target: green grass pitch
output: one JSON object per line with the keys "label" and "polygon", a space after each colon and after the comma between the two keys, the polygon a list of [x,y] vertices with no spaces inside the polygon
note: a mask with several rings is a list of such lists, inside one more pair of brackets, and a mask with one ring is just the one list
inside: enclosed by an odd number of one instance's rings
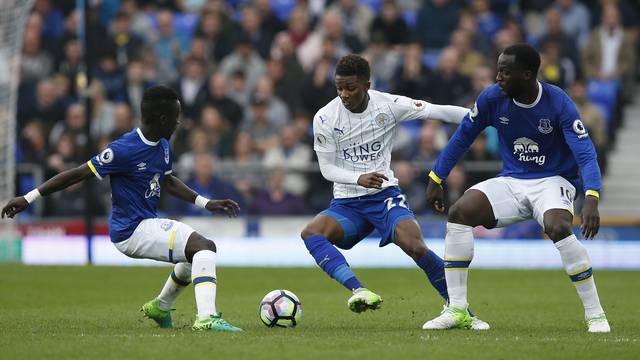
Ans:
{"label": "green grass pitch", "polygon": [[[638,324],[640,291],[639,272],[596,271],[596,279],[602,300],[612,327],[612,334],[588,334],[582,320],[582,310],[574,288],[563,271],[472,270],[470,274],[470,297],[472,308],[482,318],[490,322],[492,329],[486,332],[459,330],[429,332],[421,330],[421,324],[440,313],[442,301],[418,269],[355,269],[362,281],[384,297],[385,301],[381,310],[359,314],[350,313],[345,304],[349,294],[317,269],[237,268],[219,268],[218,308],[230,322],[245,329],[242,334],[193,333],[190,329],[195,311],[193,289],[189,288],[175,304],[174,320],[177,329],[158,329],[151,320],[142,319],[139,305],[157,295],[171,268],[81,267],[36,267],[1,265],[0,273],[0,359],[220,359],[352,359],[407,358],[436,359],[638,359],[640,352],[640,328]],[[301,298],[304,308],[300,327],[293,329],[268,329],[259,321],[258,302],[269,290],[286,287]]]}

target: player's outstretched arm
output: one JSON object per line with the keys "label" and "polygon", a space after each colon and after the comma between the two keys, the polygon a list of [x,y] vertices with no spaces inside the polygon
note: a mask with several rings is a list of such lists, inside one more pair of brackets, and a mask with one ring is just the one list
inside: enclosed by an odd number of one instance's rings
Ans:
{"label": "player's outstretched arm", "polygon": [[429,118],[446,122],[460,124],[465,116],[469,113],[469,109],[464,107],[449,105],[441,105],[431,104]]}
{"label": "player's outstretched arm", "polygon": [[170,174],[165,177],[165,188],[171,195],[188,202],[196,204],[198,206],[211,212],[225,212],[230,217],[234,217],[238,216],[241,207],[234,201],[230,199],[216,200],[210,200],[198,194],[178,178],[171,174]]}
{"label": "player's outstretched arm", "polygon": [[59,191],[84,180],[94,175],[92,171],[86,163],[75,168],[64,171],[56,175],[28,193],[23,196],[16,197],[12,199],[6,204],[2,210],[1,215],[2,219],[6,216],[13,219],[15,215],[25,210],[28,206],[31,203],[40,197]]}

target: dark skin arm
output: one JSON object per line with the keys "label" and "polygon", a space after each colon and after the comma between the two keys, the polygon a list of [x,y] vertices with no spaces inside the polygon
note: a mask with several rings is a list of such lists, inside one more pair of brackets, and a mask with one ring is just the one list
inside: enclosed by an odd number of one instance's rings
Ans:
{"label": "dark skin arm", "polygon": [[433,179],[429,178],[426,194],[427,194],[427,202],[437,211],[443,213],[445,209],[444,202],[444,190],[441,184],[436,183]]}
{"label": "dark skin arm", "polygon": [[[174,175],[170,174],[165,177],[165,188],[168,193],[175,197],[190,203],[194,203],[198,194],[181,181],[181,180]],[[230,217],[234,217],[238,216],[240,209],[239,205],[234,201],[230,199],[225,199],[223,200],[209,200],[206,206],[206,209],[211,212],[225,212]]]}
{"label": "dark skin arm", "polygon": [[366,188],[372,188],[381,189],[383,181],[388,181],[388,178],[384,174],[373,172],[375,173],[369,173],[361,175],[358,179],[358,185],[362,186]]}
{"label": "dark skin arm", "polygon": [[[70,186],[85,180],[93,176],[95,176],[86,163],[85,163],[77,167],[61,172],[45,182],[38,187],[39,192],[43,196],[68,188]],[[2,219],[6,216],[13,219],[15,215],[25,210],[29,204],[23,196],[19,196],[12,199],[6,204],[2,210],[1,215]]]}
{"label": "dark skin arm", "polygon": [[600,224],[600,220],[598,208],[598,198],[591,195],[586,195],[583,207],[581,214],[582,219],[581,232],[585,239],[592,239],[598,233]]}

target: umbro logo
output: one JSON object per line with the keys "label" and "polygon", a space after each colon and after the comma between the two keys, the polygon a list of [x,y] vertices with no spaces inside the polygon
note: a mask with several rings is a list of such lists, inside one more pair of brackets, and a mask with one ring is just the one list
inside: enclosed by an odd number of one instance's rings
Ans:
{"label": "umbro logo", "polygon": [[142,163],[137,164],[137,169],[141,171],[142,170],[146,170],[146,165],[148,165],[144,162],[140,162]]}
{"label": "umbro logo", "polygon": [[504,125],[508,125],[510,121],[508,118],[504,117],[499,117],[499,119],[500,123]]}

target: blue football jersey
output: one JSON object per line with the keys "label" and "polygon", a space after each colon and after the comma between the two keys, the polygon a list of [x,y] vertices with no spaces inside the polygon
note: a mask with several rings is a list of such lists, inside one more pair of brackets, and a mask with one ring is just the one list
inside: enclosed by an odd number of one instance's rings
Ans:
{"label": "blue football jersey", "polygon": [[445,178],[479,133],[488,126],[496,127],[499,139],[499,147],[503,164],[503,171],[498,175],[524,179],[533,179],[560,175],[579,188],[580,179],[579,172],[580,169],[585,190],[601,191],[601,176],[595,150],[574,103],[561,88],[542,82],[538,82],[539,91],[537,99],[531,104],[519,104],[512,98],[506,96],[496,84],[484,90],[479,96],[472,110],[467,114],[438,159],[433,171],[441,178]]}
{"label": "blue football jersey", "polygon": [[95,175],[101,180],[109,174],[112,194],[112,210],[109,222],[111,242],[118,242],[123,241],[129,238],[139,223],[144,219],[157,217],[157,208],[164,177],[172,172],[172,152],[169,142],[165,139],[155,142],[150,141],[144,137],[140,129],[135,129],[109,144],[107,148],[86,162]]}

